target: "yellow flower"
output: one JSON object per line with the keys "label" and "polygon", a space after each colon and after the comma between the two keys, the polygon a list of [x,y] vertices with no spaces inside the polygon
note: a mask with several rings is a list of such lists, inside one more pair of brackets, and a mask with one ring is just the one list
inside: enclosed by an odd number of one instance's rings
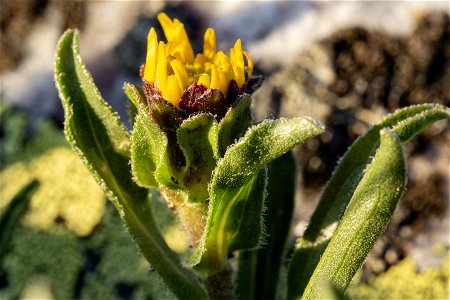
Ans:
{"label": "yellow flower", "polygon": [[237,40],[234,47],[230,49],[230,56],[221,51],[217,51],[215,33],[212,28],[208,28],[204,35],[204,41],[203,52],[195,55],[183,24],[177,19],[172,20],[164,13],[159,13],[158,18],[168,42],[159,41],[155,29],[151,28],[148,35],[148,41],[146,61],[144,71],[144,79],[149,83],[153,84],[163,97],[177,107],[185,90],[193,83],[202,84],[207,88],[220,90],[226,96],[230,81],[235,80],[240,89],[252,73],[253,69],[253,63],[248,53],[242,50],[241,39]]}

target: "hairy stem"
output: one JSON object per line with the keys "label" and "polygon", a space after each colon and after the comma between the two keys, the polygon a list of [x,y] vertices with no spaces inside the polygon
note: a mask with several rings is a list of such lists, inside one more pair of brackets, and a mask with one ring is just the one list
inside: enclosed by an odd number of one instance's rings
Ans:
{"label": "hairy stem", "polygon": [[206,221],[207,207],[201,204],[189,204],[185,202],[182,195],[169,189],[165,188],[161,190],[161,192],[171,210],[173,210],[176,215],[179,219],[182,225],[186,231],[189,237],[192,246],[196,248],[203,234],[205,226]]}
{"label": "hairy stem", "polygon": [[211,300],[230,300],[234,299],[233,294],[232,271],[230,267],[226,267],[226,268],[210,274],[208,276],[205,280],[205,285],[207,289],[209,296]]}

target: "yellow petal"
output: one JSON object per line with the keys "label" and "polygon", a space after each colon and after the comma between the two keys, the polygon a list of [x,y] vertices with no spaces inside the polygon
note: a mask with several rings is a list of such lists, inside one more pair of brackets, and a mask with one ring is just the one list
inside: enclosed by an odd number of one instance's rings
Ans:
{"label": "yellow petal", "polygon": [[244,67],[244,63],[242,47],[241,40],[239,39],[238,38],[234,46],[235,59],[235,63],[240,67],[243,69]]}
{"label": "yellow petal", "polygon": [[205,33],[204,36],[204,41],[203,52],[205,56],[211,60],[214,56],[216,52],[216,42],[215,33],[213,29],[212,28],[208,28]]}
{"label": "yellow petal", "polygon": [[153,48],[153,46],[156,40],[156,45],[157,43],[157,34],[154,28],[152,26],[148,34],[147,39],[147,51],[148,51]]}
{"label": "yellow petal", "polygon": [[218,70],[220,81],[220,88],[223,92],[226,96],[226,94],[230,80],[226,72],[220,69]]}
{"label": "yellow petal", "polygon": [[158,47],[158,56],[156,76],[157,81],[159,90],[161,91],[163,95],[164,95],[166,91],[167,75],[167,62],[165,50],[166,44],[165,46],[164,42],[160,41]]}
{"label": "yellow petal", "polygon": [[210,81],[211,83],[210,76],[208,74],[204,73],[200,75],[198,79],[198,83],[205,85],[208,89],[210,86]]}
{"label": "yellow petal", "polygon": [[165,13],[161,13],[157,16],[166,37],[168,43],[158,42],[155,30],[151,29],[148,36],[148,45],[144,78],[149,81],[153,81],[164,97],[176,105],[186,88],[195,81],[209,88],[220,89],[226,94],[230,81],[234,79],[240,87],[244,86],[246,78],[252,74],[254,67],[253,61],[248,53],[242,50],[242,43],[239,38],[231,49],[229,57],[221,51],[216,53],[217,44],[215,32],[212,28],[208,28],[204,34],[203,52],[195,55],[184,26],[178,19],[170,19]]}
{"label": "yellow petal", "polygon": [[180,32],[182,24],[176,27],[171,40],[169,42],[173,45],[170,50],[170,55],[177,58],[178,59],[185,63],[186,61],[185,56],[185,47],[183,41],[180,36]]}
{"label": "yellow petal", "polygon": [[207,60],[207,59],[203,53],[198,53],[195,57],[194,61],[194,65],[198,65],[200,66],[204,64]]}
{"label": "yellow petal", "polygon": [[163,12],[158,14],[157,18],[159,22],[160,23],[166,37],[167,41],[170,41],[173,35],[174,30],[175,28],[174,24],[170,18],[164,13]]}
{"label": "yellow petal", "polygon": [[230,51],[230,63],[232,68],[233,74],[233,78],[235,78],[235,71],[234,73],[236,63],[235,62],[235,53],[233,48],[231,48]]}
{"label": "yellow petal", "polygon": [[215,89],[217,89],[221,87],[220,82],[220,76],[216,66],[213,64],[211,64],[211,83],[210,88]]}
{"label": "yellow petal", "polygon": [[220,51],[215,55],[214,59],[214,63],[218,66],[223,70],[230,73],[231,71],[232,73],[232,67],[229,59],[226,55],[226,54],[221,51]]}
{"label": "yellow petal", "polygon": [[171,52],[173,52],[173,48],[177,45],[172,44],[174,43],[168,42],[166,43],[165,44],[165,56],[166,58],[171,56]]}
{"label": "yellow petal", "polygon": [[193,63],[194,59],[194,52],[186,32],[183,24],[176,19],[174,20],[175,27],[172,39],[169,41],[173,42],[172,41],[177,45],[176,50],[180,55],[182,62],[187,63]]}
{"label": "yellow petal", "polygon": [[235,67],[235,79],[240,88],[241,87],[242,87],[245,82],[245,78],[244,69],[239,67]]}
{"label": "yellow petal", "polygon": [[188,37],[183,24],[177,19],[172,20],[164,13],[158,14],[158,19],[163,29],[165,35],[168,42],[172,43],[173,45],[170,49],[170,54],[185,63],[192,63],[194,59],[194,53]]}
{"label": "yellow petal", "polygon": [[236,58],[237,55],[236,54],[235,49],[231,48],[230,51],[230,60],[232,65],[234,78],[239,86],[240,86],[241,88],[245,81],[245,77],[243,65],[240,64],[239,59]]}
{"label": "yellow petal", "polygon": [[243,53],[247,60],[247,70],[246,70],[249,77],[252,74],[254,66],[253,61],[250,56],[246,51],[243,51]]}
{"label": "yellow petal", "polygon": [[167,90],[166,95],[164,95],[167,100],[173,104],[178,107],[182,93],[179,83],[175,75],[170,75],[167,80]]}
{"label": "yellow petal", "polygon": [[175,59],[171,61],[170,64],[179,83],[180,87],[180,88],[183,92],[187,87],[188,85],[188,75],[185,66],[177,59]]}
{"label": "yellow petal", "polygon": [[148,82],[153,82],[155,78],[156,72],[157,59],[158,47],[157,35],[156,32],[153,27],[152,27],[150,31],[149,30],[148,38],[147,53],[145,66],[144,73],[144,79]]}

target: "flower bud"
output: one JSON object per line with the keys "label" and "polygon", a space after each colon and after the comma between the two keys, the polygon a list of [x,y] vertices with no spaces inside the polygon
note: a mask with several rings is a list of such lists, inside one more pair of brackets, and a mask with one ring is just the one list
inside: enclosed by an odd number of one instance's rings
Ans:
{"label": "flower bud", "polygon": [[251,93],[262,84],[262,77],[251,77],[253,70],[253,62],[249,54],[243,50],[241,40],[237,40],[234,47],[230,49],[228,57],[223,51],[217,51],[215,33],[212,28],[208,28],[204,35],[204,41],[203,52],[195,55],[183,24],[177,19],[172,20],[164,13],[159,13],[158,19],[163,29],[167,42],[159,41],[155,29],[151,28],[148,35],[148,40],[146,62],[141,71],[145,93],[152,118],[163,130],[175,131],[184,119],[200,113],[208,113],[214,115],[219,122],[227,111],[243,93]]}

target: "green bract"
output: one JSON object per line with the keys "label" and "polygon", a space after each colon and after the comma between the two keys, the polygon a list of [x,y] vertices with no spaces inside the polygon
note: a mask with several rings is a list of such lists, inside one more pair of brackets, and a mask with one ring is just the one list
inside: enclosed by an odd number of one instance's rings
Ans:
{"label": "green bract", "polygon": [[[248,80],[242,88],[232,81],[226,98],[219,90],[207,89],[201,85],[192,85],[194,98],[188,98],[185,111],[164,100],[151,84],[144,82],[144,90],[127,82],[123,87],[129,99],[129,118],[133,127],[131,133],[120,121],[119,117],[102,98],[78,53],[78,32],[70,29],[61,37],[56,51],[55,80],[65,112],[65,130],[66,138],[116,207],[126,227],[146,258],[172,292],[180,299],[293,299],[297,298],[314,299],[321,297],[331,288],[338,294],[343,292],[389,220],[404,189],[406,174],[402,145],[432,123],[449,116],[449,109],[439,105],[427,104],[405,108],[385,118],[356,141],[343,157],[325,188],[318,206],[305,233],[297,243],[286,271],[286,243],[294,207],[295,181],[295,163],[289,151],[296,146],[322,133],[325,127],[308,117],[269,120],[253,125],[250,111],[251,97],[249,93],[261,82]],[[183,226],[194,250],[191,256],[185,263],[168,247],[154,219],[150,199],[158,189]],[[215,101],[213,108],[198,102],[203,98],[199,91],[205,91],[206,99]],[[230,264],[230,258],[237,255],[237,264]]]}

